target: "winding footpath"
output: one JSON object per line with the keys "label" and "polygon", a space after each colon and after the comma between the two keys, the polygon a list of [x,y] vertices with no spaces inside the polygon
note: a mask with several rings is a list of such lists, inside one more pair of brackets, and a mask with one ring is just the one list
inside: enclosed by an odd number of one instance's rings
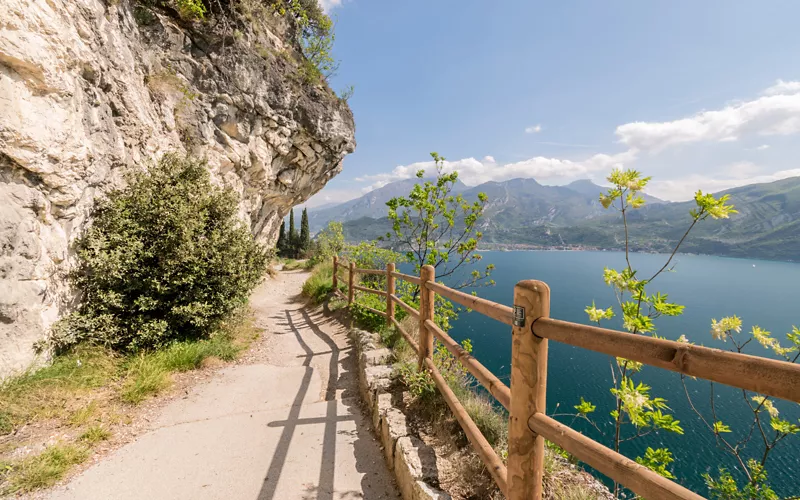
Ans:
{"label": "winding footpath", "polygon": [[257,326],[265,330],[263,337],[238,364],[223,368],[209,381],[191,388],[183,399],[176,399],[164,407],[147,432],[54,491],[48,497],[54,500],[225,499],[269,500],[302,499],[336,500],[355,499],[395,499],[399,496],[380,449],[370,429],[370,418],[362,415],[358,392],[355,352],[348,346],[345,327],[316,308],[306,306],[299,292],[308,272],[285,272],[261,285],[251,297],[251,307],[255,310]]}

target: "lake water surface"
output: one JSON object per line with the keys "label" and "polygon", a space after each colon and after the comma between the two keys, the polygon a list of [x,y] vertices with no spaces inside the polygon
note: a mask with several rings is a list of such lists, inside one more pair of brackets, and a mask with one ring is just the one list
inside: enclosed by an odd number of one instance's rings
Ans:
{"label": "lake water surface", "polygon": [[[732,346],[712,339],[709,332],[711,319],[735,314],[742,318],[745,332],[755,323],[783,340],[793,324],[800,326],[800,303],[797,298],[800,285],[800,264],[700,256],[678,255],[674,272],[662,274],[648,290],[669,293],[670,300],[686,306],[683,317],[657,319],[658,334],[674,340],[684,333],[691,342],[724,349]],[[551,287],[551,317],[559,319],[588,324],[584,308],[594,300],[599,308],[614,305],[613,291],[602,280],[603,267],[624,268],[624,254],[619,252],[576,252],[537,251],[533,252],[483,252],[484,262],[496,264],[495,286],[478,290],[479,296],[512,306],[514,284],[523,279],[539,279]],[[679,374],[647,366],[637,378],[652,387],[652,395],[666,398],[685,431],[684,436],[663,432],[623,444],[622,453],[631,458],[643,454],[647,446],[670,448],[675,457],[674,472],[682,484],[705,496],[709,495],[700,474],[708,472],[715,474],[720,465],[734,470],[737,462],[717,447],[713,436],[690,409]],[[575,421],[574,428],[609,446],[613,430],[609,413],[613,406],[609,357],[571,346],[550,342],[547,405],[549,413],[570,412],[581,396],[597,405],[594,417],[608,438],[587,424]],[[461,314],[450,332],[456,340],[471,339],[476,357],[504,381],[508,382],[511,344],[510,327],[474,312]],[[800,495],[800,435],[783,440],[769,458],[768,466],[772,487],[782,496]],[[752,414],[743,399],[742,391],[715,384],[715,404],[718,418],[732,427],[735,437],[748,430]],[[635,267],[648,276],[666,262],[667,255],[636,254],[631,257]],[[710,417],[710,391],[708,382],[690,380],[688,385],[698,407]],[[796,423],[800,417],[800,405],[778,401],[776,405],[783,416]],[[748,354],[768,356],[769,352],[753,342],[748,348]],[[750,446],[754,455],[761,449],[757,435]],[[605,326],[619,328],[621,321]],[[571,419],[560,418],[569,425]]]}

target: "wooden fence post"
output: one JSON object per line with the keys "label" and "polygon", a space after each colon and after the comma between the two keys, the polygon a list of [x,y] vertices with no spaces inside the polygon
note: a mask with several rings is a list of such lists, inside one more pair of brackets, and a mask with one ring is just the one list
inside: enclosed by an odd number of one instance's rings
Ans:
{"label": "wooden fence post", "polygon": [[434,321],[434,307],[435,303],[434,292],[430,290],[425,286],[428,281],[435,282],[435,268],[430,265],[426,265],[421,268],[420,281],[421,279],[420,288],[419,342],[419,359],[418,370],[425,369],[425,358],[430,358],[433,353],[433,335],[424,324],[426,320]]}
{"label": "wooden fence post", "polygon": [[532,332],[531,326],[536,319],[542,317],[549,317],[550,307],[550,289],[544,282],[533,280],[519,281],[514,290],[514,325],[512,329],[511,401],[509,425],[508,464],[509,500],[541,500],[543,492],[542,482],[544,465],[544,438],[533,433],[528,426],[528,419],[535,413],[545,413],[548,341],[537,337]]}
{"label": "wooden fence post", "polygon": [[337,290],[338,282],[337,272],[338,270],[338,256],[334,255],[333,258],[333,267],[332,286],[334,291]]}
{"label": "wooden fence post", "polygon": [[386,265],[387,281],[387,304],[386,313],[387,311],[386,322],[387,326],[392,326],[392,320],[394,317],[394,302],[391,296],[395,294],[395,278],[392,274],[395,270],[395,264],[390,262]]}
{"label": "wooden fence post", "polygon": [[352,305],[354,298],[354,290],[355,268],[355,263],[351,262],[349,267],[348,288],[348,305]]}

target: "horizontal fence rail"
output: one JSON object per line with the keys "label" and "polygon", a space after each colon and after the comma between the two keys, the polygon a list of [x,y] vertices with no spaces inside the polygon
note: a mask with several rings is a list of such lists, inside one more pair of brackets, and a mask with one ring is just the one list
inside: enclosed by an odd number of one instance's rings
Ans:
{"label": "horizontal fence rail", "polygon": [[391,299],[411,316],[418,319],[420,314],[418,311],[407,304],[395,295],[391,294]]}
{"label": "horizontal fence rail", "polygon": [[433,282],[427,282],[426,287],[434,292],[459,304],[508,325],[512,325],[513,321],[513,309],[509,307],[459,291],[449,288],[441,284]]}
{"label": "horizontal fence rail", "polygon": [[433,362],[431,358],[425,358],[425,364],[440,392],[456,418],[471,444],[494,479],[503,494],[508,495],[507,476],[507,468],[475,424],[450,388]]}
{"label": "horizontal fence rail", "polygon": [[[386,270],[356,268],[351,261],[348,276],[348,303],[353,304],[355,290],[386,297],[386,311],[359,306],[386,318],[386,323],[394,327],[418,355],[420,368],[429,372],[436,386],[476,452],[502,492],[511,500],[542,499],[544,439],[553,442],[583,462],[642,497],[652,499],[698,500],[703,497],[662,476],[549,417],[544,413],[547,366],[547,341],[551,340],[691,376],[790,401],[800,403],[800,366],[791,363],[553,319],[549,317],[550,290],[545,283],[531,280],[520,281],[515,288],[513,308],[453,289],[435,281],[435,269],[431,266],[423,266],[419,277],[396,272],[394,263],[388,264]],[[435,294],[512,327],[512,366],[511,387],[506,385],[436,324],[433,315]],[[432,359],[434,338],[438,340],[497,401],[510,412],[508,467],[500,459],[445,381]],[[396,278],[419,286],[419,311],[402,300],[395,292]],[[386,290],[377,290],[355,284],[355,274],[386,276]],[[396,305],[419,323],[419,339],[415,339],[394,316]],[[334,256],[334,291],[343,296],[337,288],[337,267],[344,267]],[[515,324],[515,308],[521,308],[520,321]]]}
{"label": "horizontal fence rail", "polygon": [[617,357],[628,359],[668,370],[795,402],[800,402],[800,366],[776,360],[644,336],[546,318],[541,318],[534,322],[532,329],[534,335]]}
{"label": "horizontal fence rail", "polygon": [[359,268],[355,268],[354,271],[359,274],[374,275],[381,275],[386,274],[386,272],[382,270],[368,269]]}
{"label": "horizontal fence rail", "polygon": [[395,278],[401,279],[416,285],[420,285],[421,281],[419,277],[417,277],[397,272],[393,272],[392,271],[391,276]]}
{"label": "horizontal fence rail", "polygon": [[594,441],[580,433],[540,412],[529,417],[528,424],[531,431],[558,445],[581,461],[593,467],[603,474],[625,486],[644,498],[651,499],[662,499],[703,500],[702,496],[696,494],[672,481]]}
{"label": "horizontal fence rail", "polygon": [[504,384],[492,373],[479,362],[470,354],[461,347],[461,345],[445,333],[432,320],[426,320],[425,325],[442,343],[448,350],[491,394],[496,399],[507,409],[510,409],[511,394],[509,387]]}
{"label": "horizontal fence rail", "polygon": [[356,290],[377,295],[386,296],[387,292],[370,288],[356,285],[352,286]]}

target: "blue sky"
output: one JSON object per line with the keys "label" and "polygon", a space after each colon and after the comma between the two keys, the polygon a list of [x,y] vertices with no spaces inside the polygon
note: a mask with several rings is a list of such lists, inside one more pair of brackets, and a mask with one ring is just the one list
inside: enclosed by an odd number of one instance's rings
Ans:
{"label": "blue sky", "polygon": [[336,21],[335,55],[342,64],[330,83],[335,90],[354,84],[356,92],[349,102],[356,118],[357,151],[344,159],[344,170],[307,204],[313,206],[351,199],[385,183],[412,175],[417,168],[430,168],[428,152],[436,151],[448,158],[467,185],[529,176],[544,184],[563,184],[582,177],[600,181],[614,166],[634,167],[654,177],[650,192],[667,199],[688,199],[697,188],[714,191],[744,184],[800,175],[798,135],[800,128],[800,33],[795,22],[800,16],[800,2],[594,1],[535,2],[531,1],[439,0],[392,2],[383,0],[324,0],[323,4]]}

